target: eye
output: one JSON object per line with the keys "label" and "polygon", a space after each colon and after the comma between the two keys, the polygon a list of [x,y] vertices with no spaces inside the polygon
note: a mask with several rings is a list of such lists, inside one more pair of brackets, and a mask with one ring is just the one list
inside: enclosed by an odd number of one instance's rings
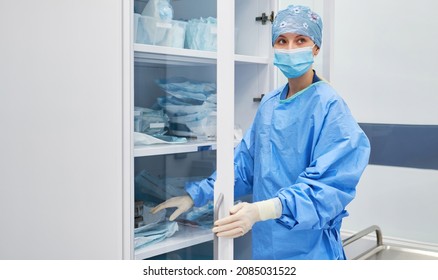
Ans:
{"label": "eye", "polygon": [[275,40],[275,45],[282,45],[287,44],[287,41],[282,37],[278,37],[276,41]]}
{"label": "eye", "polygon": [[296,40],[296,41],[298,45],[301,45],[307,42],[307,40],[305,38],[301,37]]}

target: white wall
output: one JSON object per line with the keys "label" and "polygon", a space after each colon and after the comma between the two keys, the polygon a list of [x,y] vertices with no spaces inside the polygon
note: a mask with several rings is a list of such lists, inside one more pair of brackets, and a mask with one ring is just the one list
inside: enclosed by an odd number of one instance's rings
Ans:
{"label": "white wall", "polygon": [[438,124],[438,111],[435,106],[438,102],[436,68],[438,57],[436,46],[438,42],[437,32],[438,20],[435,13],[438,8],[438,2],[429,0],[419,0],[414,2],[405,0],[366,1],[354,0],[336,0],[335,19],[334,70],[332,83],[345,98],[357,117],[362,122],[386,123],[421,124]]}
{"label": "white wall", "polygon": [[[335,0],[334,62],[331,82],[348,103],[353,114],[360,123],[426,125],[438,125],[438,96],[437,91],[438,83],[436,65],[438,54],[435,49],[437,42],[438,19],[436,13],[438,2],[427,0],[410,1],[390,0]],[[358,231],[375,223],[382,228],[383,235],[420,242],[438,244],[438,170],[376,165],[369,165],[357,189],[357,197],[348,208],[351,216],[344,219],[343,230]],[[427,137],[427,135],[419,135],[416,137]]]}

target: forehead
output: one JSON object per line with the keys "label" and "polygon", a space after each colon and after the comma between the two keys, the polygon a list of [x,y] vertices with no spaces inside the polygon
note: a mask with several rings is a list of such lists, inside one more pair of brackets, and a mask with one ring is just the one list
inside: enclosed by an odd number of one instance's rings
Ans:
{"label": "forehead", "polygon": [[278,38],[284,38],[292,40],[292,39],[299,38],[305,38],[310,39],[310,37],[303,35],[295,33],[283,33],[278,36]]}

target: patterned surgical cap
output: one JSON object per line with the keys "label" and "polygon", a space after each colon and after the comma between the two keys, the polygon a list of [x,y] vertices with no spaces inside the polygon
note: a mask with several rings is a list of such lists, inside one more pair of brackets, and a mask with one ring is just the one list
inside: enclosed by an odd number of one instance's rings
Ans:
{"label": "patterned surgical cap", "polygon": [[322,32],[323,24],[320,16],[312,11],[308,7],[297,5],[289,5],[286,9],[280,10],[276,16],[272,26],[272,45],[273,45],[278,36],[285,33],[293,33],[306,36],[311,38],[314,43],[319,47],[321,47],[322,41]]}

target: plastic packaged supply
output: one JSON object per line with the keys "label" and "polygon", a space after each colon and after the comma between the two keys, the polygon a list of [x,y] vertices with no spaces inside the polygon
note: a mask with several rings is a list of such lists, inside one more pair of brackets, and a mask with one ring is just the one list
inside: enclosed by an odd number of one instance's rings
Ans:
{"label": "plastic packaged supply", "polygon": [[179,48],[184,48],[185,37],[187,22],[182,21],[170,20],[163,20],[147,16],[140,16],[138,19],[138,23],[136,37],[136,43],[155,45],[172,47]]}
{"label": "plastic packaged supply", "polygon": [[187,139],[184,137],[179,137],[167,135],[160,135],[152,136],[147,134],[136,132],[134,132],[134,145],[136,146],[143,145],[164,144],[178,144],[187,143]]}
{"label": "plastic packaged supply", "polygon": [[160,107],[164,109],[169,118],[169,134],[178,136],[189,137],[194,137],[203,140],[211,140],[216,138],[216,116],[217,104],[216,83],[205,82],[187,79],[183,77],[173,77],[166,79],[161,79],[156,81],[157,85],[166,92],[166,96],[157,98],[157,102]]}
{"label": "plastic packaged supply", "polygon": [[167,92],[178,91],[183,91],[201,93],[204,95],[208,95],[216,92],[216,84],[212,82],[208,82],[200,81],[193,80],[182,77],[177,76],[165,79],[158,79],[156,82],[161,88]]}
{"label": "plastic packaged supply", "polygon": [[173,18],[173,9],[169,1],[170,0],[149,0],[142,12],[142,16],[147,16],[162,20],[172,20]]}
{"label": "plastic packaged supply", "polygon": [[198,105],[207,100],[212,94],[216,94],[216,85],[215,83],[190,80],[183,77],[174,77],[166,79],[160,79],[156,81],[157,85],[162,89],[169,95],[183,102],[194,105]]}
{"label": "plastic packaged supply", "polygon": [[146,225],[135,229],[134,232],[134,248],[137,249],[150,245],[154,244],[161,241],[174,235],[179,228],[177,222],[164,221],[159,223]]}
{"label": "plastic packaged supply", "polygon": [[210,17],[206,18],[202,18],[196,19],[190,19],[187,24],[186,37],[185,47],[190,49],[210,51],[217,51],[217,22],[216,18]]}
{"label": "plastic packaged supply", "polygon": [[162,135],[166,133],[168,125],[169,118],[162,109],[155,110],[153,109],[136,106],[134,109],[134,131],[136,132],[145,133],[153,136]]}

